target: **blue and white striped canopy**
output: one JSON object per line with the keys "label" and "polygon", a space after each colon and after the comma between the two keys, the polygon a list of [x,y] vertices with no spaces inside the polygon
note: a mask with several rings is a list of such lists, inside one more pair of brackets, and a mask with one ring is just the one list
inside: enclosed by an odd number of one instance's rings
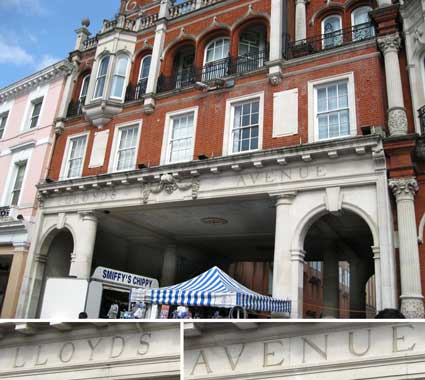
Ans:
{"label": "blue and white striped canopy", "polygon": [[275,299],[255,292],[243,286],[217,267],[214,267],[209,270],[192,279],[173,286],[155,289],[147,289],[137,288],[131,290],[130,297],[130,302],[144,301],[148,303],[188,306],[201,306],[227,308],[231,308],[235,306],[239,306],[251,311],[276,312],[285,312],[290,313],[291,309],[291,302],[288,300]]}

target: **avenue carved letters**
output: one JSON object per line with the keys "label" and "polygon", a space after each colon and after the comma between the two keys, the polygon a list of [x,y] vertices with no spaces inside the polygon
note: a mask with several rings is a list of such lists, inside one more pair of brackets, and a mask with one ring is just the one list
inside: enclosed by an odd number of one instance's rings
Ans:
{"label": "avenue carved letters", "polygon": [[264,369],[278,369],[300,364],[318,364],[345,359],[351,361],[356,358],[363,358],[390,353],[415,353],[421,350],[425,353],[425,344],[419,344],[420,338],[415,330],[415,326],[408,323],[394,326],[388,326],[384,334],[374,334],[373,328],[359,330],[302,337],[277,339],[260,342],[244,343],[227,346],[201,349],[193,352],[193,359],[189,366],[191,376],[216,373],[226,371],[252,371]]}

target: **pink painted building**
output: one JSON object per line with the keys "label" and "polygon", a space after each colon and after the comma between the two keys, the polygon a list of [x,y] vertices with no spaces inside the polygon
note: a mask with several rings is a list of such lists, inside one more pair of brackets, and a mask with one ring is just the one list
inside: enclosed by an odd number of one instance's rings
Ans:
{"label": "pink painted building", "polygon": [[33,228],[39,204],[36,196],[37,192],[36,185],[47,176],[51,153],[55,138],[55,123],[64,110],[62,99],[63,92],[72,72],[72,65],[67,61],[61,61],[5,88],[0,90],[0,314],[1,318],[13,318],[15,314]]}

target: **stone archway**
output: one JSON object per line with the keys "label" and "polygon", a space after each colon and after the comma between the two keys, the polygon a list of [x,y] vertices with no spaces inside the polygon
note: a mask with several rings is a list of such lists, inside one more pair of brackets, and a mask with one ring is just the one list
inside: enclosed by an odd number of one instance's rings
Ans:
{"label": "stone archway", "polygon": [[307,264],[304,268],[303,279],[303,306],[304,316],[317,317],[346,318],[366,318],[366,284],[375,271],[373,245],[374,247],[374,236],[367,222],[358,214],[346,209],[342,209],[336,213],[325,212],[315,217],[306,230],[303,242],[303,248],[305,252],[305,260]]}

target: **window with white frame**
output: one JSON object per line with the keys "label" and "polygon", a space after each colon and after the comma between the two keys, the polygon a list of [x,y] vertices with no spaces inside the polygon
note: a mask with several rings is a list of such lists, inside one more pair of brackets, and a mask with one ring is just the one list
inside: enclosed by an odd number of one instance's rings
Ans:
{"label": "window with white frame", "polygon": [[90,74],[89,74],[84,77],[82,82],[80,94],[79,99],[80,106],[84,106],[86,101],[90,79]]}
{"label": "window with white frame", "polygon": [[129,59],[127,55],[120,55],[117,59],[113,76],[112,83],[111,94],[111,98],[122,99],[124,98],[125,84],[127,75]]}
{"label": "window with white frame", "polygon": [[40,99],[33,100],[31,103],[31,114],[30,118],[29,127],[30,129],[35,128],[38,126],[43,100],[43,98],[38,98]]}
{"label": "window with white frame", "polygon": [[19,202],[20,197],[24,179],[27,163],[28,162],[24,161],[15,164],[14,178],[12,190],[11,195],[10,205],[13,206],[17,206]]}
{"label": "window with white frame", "polygon": [[191,161],[193,159],[194,149],[194,124],[195,112],[189,112],[184,114],[173,116],[170,119],[170,134],[167,162],[171,163],[187,161]]}
{"label": "window with white frame", "polygon": [[8,110],[7,112],[1,113],[0,116],[0,139],[2,139],[4,134],[5,129],[9,114]]}
{"label": "window with white frame", "polygon": [[258,98],[231,104],[231,124],[232,128],[231,133],[231,153],[250,151],[259,149],[260,112],[260,99]]}
{"label": "window with white frame", "polygon": [[136,155],[138,139],[139,127],[137,124],[132,126],[124,127],[120,127],[118,131],[118,135],[117,144],[114,163],[113,170],[116,171],[132,170],[135,169],[136,159]]}
{"label": "window with white frame", "polygon": [[341,45],[343,41],[342,27],[342,23],[341,16],[337,15],[331,15],[327,17],[322,21],[323,48],[325,49],[330,48]]}
{"label": "window with white frame", "polygon": [[359,41],[367,39],[374,36],[374,29],[371,24],[371,20],[369,16],[369,12],[372,11],[372,8],[368,6],[362,6],[358,8],[353,11],[351,15],[353,33],[352,31],[352,37],[353,41]]}
{"label": "window with white frame", "polygon": [[142,58],[140,66],[138,81],[146,80],[147,81],[149,74],[152,56],[149,54]]}
{"label": "window with white frame", "polygon": [[229,63],[227,59],[225,59],[229,57],[230,39],[228,38],[219,38],[210,42],[207,46],[205,50],[204,65],[202,76],[203,80],[210,80],[223,77],[227,75],[228,71]]}
{"label": "window with white frame", "polygon": [[95,87],[94,95],[94,99],[100,98],[103,96],[104,92],[105,86],[108,70],[110,60],[110,56],[108,55],[101,59],[98,70]]}
{"label": "window with white frame", "polygon": [[324,84],[315,87],[316,107],[316,116],[315,114],[318,140],[322,140],[347,136],[350,136],[350,114],[349,105],[348,84],[348,80],[342,80]]}
{"label": "window with white frame", "polygon": [[85,152],[86,151],[87,135],[81,135],[83,136],[70,137],[68,145],[66,162],[64,174],[65,178],[68,179],[80,177],[82,174]]}

